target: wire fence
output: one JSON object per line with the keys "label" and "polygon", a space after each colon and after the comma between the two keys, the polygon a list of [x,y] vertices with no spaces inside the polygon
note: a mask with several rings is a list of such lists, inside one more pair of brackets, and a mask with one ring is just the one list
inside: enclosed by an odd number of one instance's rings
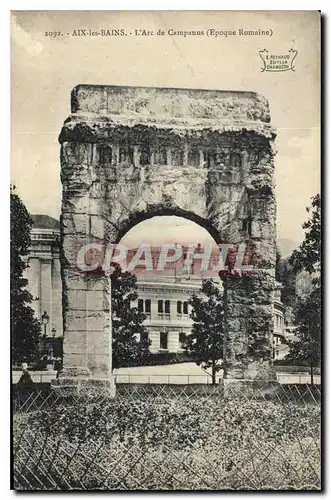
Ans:
{"label": "wire fence", "polygon": [[[182,374],[143,374],[145,373],[137,374],[114,374],[116,384],[159,384],[163,385],[167,384],[172,385],[182,385],[201,384],[212,385],[212,378],[210,374]],[[219,383],[221,376],[217,375],[216,378],[217,383]]]}
{"label": "wire fence", "polygon": [[[116,384],[162,384],[160,385],[169,384],[187,385],[196,384],[203,384],[212,385],[212,379],[211,374],[188,374],[136,373],[116,373],[114,375]],[[276,371],[276,380],[281,384],[308,384],[312,381],[309,373],[305,372]],[[29,371],[33,383],[38,384],[50,384],[57,376],[57,371]],[[21,370],[12,373],[12,383],[17,384],[22,374]],[[320,384],[321,377],[319,373],[315,373],[313,377],[314,384]],[[223,375],[222,371],[215,376],[218,384]]]}
{"label": "wire fence", "polygon": [[31,393],[15,390],[13,396],[13,487],[18,490],[246,490],[321,490],[320,402],[321,394],[319,386],[270,384],[245,390],[230,386],[225,393],[220,386],[132,385],[120,384],[115,399],[111,399],[107,391],[94,389],[77,394],[45,390]]}

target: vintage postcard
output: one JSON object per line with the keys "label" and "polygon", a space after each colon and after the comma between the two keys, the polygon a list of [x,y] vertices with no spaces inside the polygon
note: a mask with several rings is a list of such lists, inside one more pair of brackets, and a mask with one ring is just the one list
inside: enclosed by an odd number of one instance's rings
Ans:
{"label": "vintage postcard", "polygon": [[25,491],[84,490],[180,491],[185,490],[321,490],[321,355],[320,84],[321,20],[319,11],[11,11],[11,120],[12,124],[11,225],[12,489]]}

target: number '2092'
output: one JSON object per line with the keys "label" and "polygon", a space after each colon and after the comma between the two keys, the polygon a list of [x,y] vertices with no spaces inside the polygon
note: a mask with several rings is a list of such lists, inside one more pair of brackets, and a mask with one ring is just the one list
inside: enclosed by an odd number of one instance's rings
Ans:
{"label": "number '2092'", "polygon": [[45,36],[46,36],[54,38],[61,36],[63,34],[59,31],[45,31]]}

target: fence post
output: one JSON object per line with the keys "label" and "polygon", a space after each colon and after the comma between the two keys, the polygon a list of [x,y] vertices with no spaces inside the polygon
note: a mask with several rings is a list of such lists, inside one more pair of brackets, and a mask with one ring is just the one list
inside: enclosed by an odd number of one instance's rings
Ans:
{"label": "fence post", "polygon": [[188,386],[189,384],[190,376],[188,374]]}

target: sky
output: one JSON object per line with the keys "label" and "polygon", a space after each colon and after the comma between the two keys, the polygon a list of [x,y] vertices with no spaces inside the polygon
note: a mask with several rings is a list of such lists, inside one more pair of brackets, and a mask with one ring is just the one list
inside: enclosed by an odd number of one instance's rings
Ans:
{"label": "sky", "polygon": [[[306,206],[310,204],[310,198],[320,191],[319,121],[319,20],[316,12],[164,12],[27,11],[12,13],[12,94],[11,99],[12,121],[12,180],[30,213],[43,213],[59,218],[61,208],[60,149],[58,138],[63,122],[70,115],[70,91],[78,84],[97,84],[177,87],[255,91],[265,96],[269,100],[272,123],[277,129],[275,169],[278,238],[301,242],[303,238],[302,224],[307,218]],[[44,33],[61,31],[72,34],[73,30],[83,28],[100,29],[123,28],[130,30],[142,28],[150,30],[206,30],[211,27],[220,30],[259,29],[272,30],[272,37],[221,36],[217,38],[169,36],[103,37],[48,37]],[[271,53],[286,53],[291,48],[298,51],[294,71],[273,73],[261,71],[262,62],[257,51],[264,48]],[[162,229],[175,240],[187,226],[195,240],[203,237],[203,229],[195,227],[188,221],[172,223],[173,218],[162,223]],[[158,222],[152,219],[131,231],[140,231],[139,235],[152,233]]]}

